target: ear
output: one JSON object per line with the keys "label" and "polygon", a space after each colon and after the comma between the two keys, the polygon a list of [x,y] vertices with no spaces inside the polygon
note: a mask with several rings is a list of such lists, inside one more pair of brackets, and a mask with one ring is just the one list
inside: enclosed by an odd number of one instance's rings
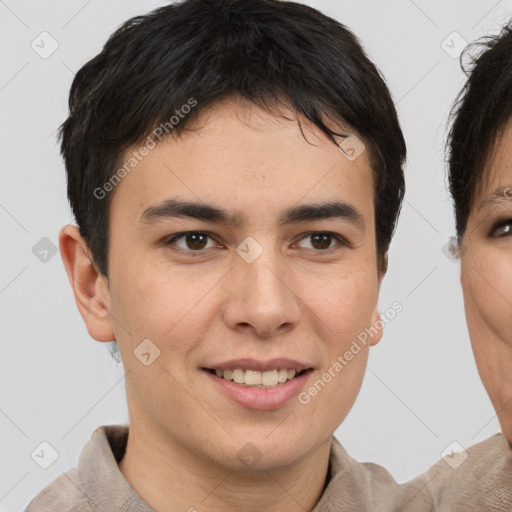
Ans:
{"label": "ear", "polygon": [[[370,346],[376,345],[381,339],[383,335],[383,328],[384,326],[377,304],[372,314],[372,322],[371,326],[375,329],[372,330],[378,330],[374,335],[370,336],[369,340]],[[387,271],[388,265],[388,257],[387,253],[382,256],[381,264],[378,270],[378,280],[379,282],[378,289],[380,292],[380,288],[383,279]]]}
{"label": "ear", "polygon": [[380,313],[377,306],[376,306],[372,314],[371,332],[372,332],[369,338],[369,342],[370,346],[375,346],[381,339],[383,335],[383,329],[384,323],[382,322]]}
{"label": "ear", "polygon": [[93,262],[88,246],[80,234],[77,226],[67,225],[62,228],[59,235],[59,243],[61,255],[75,299],[79,311],[86,325],[89,335],[96,340],[102,342],[115,341],[115,335],[112,325],[112,319],[109,312],[109,301],[108,278],[101,274]]}

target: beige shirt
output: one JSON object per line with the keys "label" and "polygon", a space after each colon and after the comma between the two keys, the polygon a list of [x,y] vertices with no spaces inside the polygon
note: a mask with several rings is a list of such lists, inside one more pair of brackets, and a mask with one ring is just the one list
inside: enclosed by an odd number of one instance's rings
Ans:
{"label": "beige shirt", "polygon": [[[337,439],[333,435],[330,456],[328,483],[320,500],[311,512],[362,512],[367,511],[394,512],[512,512],[512,450],[503,436],[498,434],[468,449],[468,458],[455,470],[442,459],[425,473],[405,484],[397,484],[388,471],[377,465],[369,463],[359,463],[349,456]],[[64,473],[38,494],[29,504],[24,512],[155,512],[138,495],[120,472],[118,465],[125,452],[128,435],[128,426],[113,425],[99,427],[82,450],[77,468]]]}

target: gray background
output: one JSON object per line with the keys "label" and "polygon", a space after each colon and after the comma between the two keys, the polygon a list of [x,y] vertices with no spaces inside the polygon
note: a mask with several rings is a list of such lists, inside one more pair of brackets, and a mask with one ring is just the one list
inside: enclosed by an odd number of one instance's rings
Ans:
{"label": "gray background", "polygon": [[[1,160],[0,217],[2,240],[0,283],[0,512],[21,510],[36,493],[64,471],[76,465],[80,451],[98,425],[127,422],[122,368],[111,359],[106,346],[91,339],[77,310],[59,254],[51,254],[52,244],[57,246],[59,227],[73,221],[66,197],[64,169],[55,139],[55,130],[66,117],[69,88],[75,72],[102,47],[108,36],[125,20],[167,2],[134,0],[102,2],[95,0],[50,1],[0,0],[0,128]],[[466,447],[499,431],[499,425],[477,373],[467,335],[459,279],[459,265],[444,254],[443,248],[454,231],[451,203],[447,190],[443,152],[447,114],[464,78],[457,59],[445,52],[442,43],[453,53],[460,49],[454,31],[468,42],[499,29],[512,15],[512,2],[475,0],[437,1],[416,0],[360,1],[313,0],[306,2],[345,24],[359,36],[368,52],[384,74],[395,99],[408,146],[407,192],[398,229],[390,253],[390,266],[382,288],[380,306],[383,311],[399,300],[404,309],[386,328],[382,341],[371,352],[367,376],[354,408],[336,434],[351,455],[361,461],[372,461],[385,466],[399,482],[410,479],[439,459],[444,449],[454,441]],[[45,440],[57,450],[59,456],[47,470],[40,467],[30,455]],[[38,43],[40,52],[51,50],[51,39],[40,40],[46,30],[59,45],[54,53],[43,59],[30,45]]]}

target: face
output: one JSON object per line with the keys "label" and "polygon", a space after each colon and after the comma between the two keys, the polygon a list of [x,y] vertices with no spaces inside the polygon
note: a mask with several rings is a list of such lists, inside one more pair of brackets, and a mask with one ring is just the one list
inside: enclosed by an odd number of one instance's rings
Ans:
{"label": "face", "polygon": [[463,289],[466,316],[473,349],[481,378],[496,411],[503,431],[508,440],[512,445],[512,124],[509,124],[496,144],[496,150],[489,160],[485,171],[485,178],[469,215],[466,233],[463,238],[461,250],[461,281]]}
{"label": "face", "polygon": [[246,449],[262,456],[257,467],[263,471],[294,465],[326,442],[351,409],[363,380],[369,347],[380,339],[380,331],[347,360],[347,355],[358,335],[378,321],[377,303],[380,280],[375,236],[373,174],[366,151],[352,162],[318,130],[302,123],[305,140],[296,122],[283,119],[242,102],[219,103],[203,115],[197,129],[159,143],[117,186],[111,204],[108,292],[109,323],[119,347],[126,372],[126,385],[131,424],[136,422],[174,448],[230,470],[243,468],[242,455]]}

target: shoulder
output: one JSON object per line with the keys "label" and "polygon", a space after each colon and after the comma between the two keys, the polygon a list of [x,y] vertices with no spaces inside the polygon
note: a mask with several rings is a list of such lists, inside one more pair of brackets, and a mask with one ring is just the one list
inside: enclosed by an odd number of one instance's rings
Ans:
{"label": "shoulder", "polygon": [[[359,462],[350,456],[335,437],[333,437],[331,452],[331,478],[322,498],[314,512],[342,510],[347,511],[376,510],[387,512],[398,511],[431,512],[431,496],[415,496],[421,487],[420,485],[410,485],[406,488],[397,483],[388,470],[377,464],[366,462]],[[408,503],[412,497],[416,497],[413,507],[407,508]]]}
{"label": "shoulder", "polygon": [[50,510],[54,512],[97,512],[99,505],[107,503],[123,503],[134,499],[134,492],[121,474],[117,464],[124,454],[129,430],[127,425],[108,425],[99,427],[94,431],[90,439],[83,448],[80,455],[77,467],[62,474],[41,491],[29,504],[24,512],[45,512]]}
{"label": "shoulder", "polygon": [[40,492],[28,505],[24,512],[46,512],[50,510],[53,512],[94,512],[94,505],[90,503],[86,495],[81,489],[82,486],[80,481],[79,474],[75,468],[61,475]]}
{"label": "shoulder", "polygon": [[484,510],[490,512],[510,512],[512,508],[512,449],[502,434],[497,434],[466,449],[447,456],[437,462],[425,473],[419,477],[425,484],[425,492],[431,495],[437,511],[441,512],[476,511]]}
{"label": "shoulder", "polygon": [[389,472],[383,467],[373,463],[367,462],[359,462],[350,456],[340,443],[337,438],[333,436],[332,440],[330,465],[331,464],[332,478],[340,478],[353,480],[353,485],[357,487],[360,486],[365,489],[383,487],[395,487],[398,485]]}

